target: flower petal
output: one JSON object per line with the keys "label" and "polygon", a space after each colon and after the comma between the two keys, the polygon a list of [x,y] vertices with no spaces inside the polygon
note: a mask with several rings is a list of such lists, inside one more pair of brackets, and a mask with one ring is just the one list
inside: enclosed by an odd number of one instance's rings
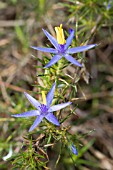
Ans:
{"label": "flower petal", "polygon": [[29,93],[24,92],[25,95],[32,105],[39,110],[39,106],[41,105],[38,101],[28,94]]}
{"label": "flower petal", "polygon": [[48,113],[45,117],[48,121],[58,126],[60,126],[60,124],[57,119],[52,113]]}
{"label": "flower petal", "polygon": [[58,43],[56,39],[50,34],[46,31],[47,30],[42,29],[44,33],[52,44],[57,50],[58,44]]}
{"label": "flower petal", "polygon": [[51,66],[56,63],[56,62],[62,58],[62,56],[58,55],[54,55],[56,56],[53,56],[49,63],[43,68],[47,68]]}
{"label": "flower petal", "polygon": [[72,144],[71,149],[73,153],[73,154],[78,155],[78,152],[75,146]]}
{"label": "flower petal", "polygon": [[73,30],[72,30],[70,35],[68,37],[66,41],[65,48],[65,50],[69,47],[74,37],[74,35],[75,31]]}
{"label": "flower petal", "polygon": [[75,65],[80,66],[78,67],[82,67],[82,64],[81,64],[70,55],[66,54],[63,56],[69,61]]}
{"label": "flower petal", "polygon": [[50,112],[51,112],[59,110],[66,107],[72,103],[73,102],[66,102],[68,103],[63,103],[56,105],[51,106],[49,110],[47,111]]}
{"label": "flower petal", "polygon": [[30,126],[29,132],[35,129],[37,127],[35,126],[39,126],[38,125],[42,120],[44,117],[45,116],[39,115],[36,119],[31,127]]}
{"label": "flower petal", "polygon": [[25,117],[36,116],[40,115],[40,112],[37,110],[32,110],[30,111],[24,112],[20,114],[11,115],[11,116],[16,117]]}
{"label": "flower petal", "polygon": [[96,46],[98,45],[96,44],[91,44],[93,45],[79,46],[81,47],[69,48],[66,52],[66,53],[71,54],[72,54],[85,51],[95,47]]}
{"label": "flower petal", "polygon": [[43,47],[38,47],[32,46],[30,47],[36,50],[43,51],[41,52],[54,53],[55,54],[59,52],[56,50],[57,49]]}
{"label": "flower petal", "polygon": [[56,84],[55,82],[52,86],[52,87],[48,93],[46,98],[47,106],[50,106],[52,102],[54,95],[54,93]]}

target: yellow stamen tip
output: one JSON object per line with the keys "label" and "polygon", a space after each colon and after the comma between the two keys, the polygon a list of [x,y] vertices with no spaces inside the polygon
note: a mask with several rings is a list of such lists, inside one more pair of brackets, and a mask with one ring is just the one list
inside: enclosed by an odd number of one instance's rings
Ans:
{"label": "yellow stamen tip", "polygon": [[42,91],[42,96],[43,104],[46,104],[46,96],[44,91]]}
{"label": "yellow stamen tip", "polygon": [[63,27],[62,29],[62,24],[60,24],[60,27],[55,27],[56,34],[57,38],[58,44],[61,44],[62,45],[66,43],[66,41],[64,36]]}

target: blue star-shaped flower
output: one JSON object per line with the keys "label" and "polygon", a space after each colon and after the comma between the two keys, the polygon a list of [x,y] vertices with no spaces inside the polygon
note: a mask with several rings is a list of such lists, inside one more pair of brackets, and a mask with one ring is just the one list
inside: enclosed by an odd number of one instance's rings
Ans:
{"label": "blue star-shaped flower", "polygon": [[73,64],[77,66],[82,67],[82,64],[81,64],[70,55],[71,54],[72,54],[85,51],[86,50],[88,50],[98,45],[96,44],[89,45],[76,47],[72,48],[69,48],[74,37],[74,30],[71,29],[71,31],[69,37],[65,40],[63,31],[62,27],[62,23],[60,26],[61,27],[55,27],[56,32],[57,36],[57,40],[45,30],[43,29],[42,29],[44,33],[55,48],[56,49],[52,48],[40,47],[31,46],[31,48],[44,52],[52,53],[55,54],[48,64],[44,67],[47,68],[51,66],[57,62],[64,56],[65,58],[66,59]]}
{"label": "blue star-shaped flower", "polygon": [[73,154],[78,155],[78,152],[75,146],[72,144],[71,146],[71,150]]}
{"label": "blue star-shaped flower", "polygon": [[38,124],[42,121],[43,118],[45,118],[50,122],[58,126],[60,125],[57,119],[53,114],[52,112],[59,110],[66,107],[67,106],[71,104],[71,102],[64,103],[56,105],[51,106],[52,101],[54,96],[54,94],[56,83],[54,83],[51,89],[47,95],[47,98],[44,93],[44,95],[42,95],[44,104],[42,104],[35,99],[27,93],[25,91],[24,93],[27,98],[30,102],[37,110],[33,110],[19,114],[13,115],[11,116],[16,117],[24,117],[37,116],[37,117],[32,126],[30,127],[29,132],[36,128]]}

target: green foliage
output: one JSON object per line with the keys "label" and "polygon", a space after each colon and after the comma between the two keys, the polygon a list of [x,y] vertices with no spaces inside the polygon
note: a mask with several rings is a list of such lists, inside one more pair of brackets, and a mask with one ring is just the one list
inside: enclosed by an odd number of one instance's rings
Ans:
{"label": "green foliage", "polygon": [[[30,145],[26,144],[28,145],[27,147],[25,143],[25,146],[23,145],[23,150],[25,151],[20,151],[20,153],[19,154],[14,156],[12,159],[14,159],[13,163],[14,165],[13,169],[15,170],[17,168],[21,169],[25,169],[32,170],[30,169],[36,170],[38,168],[40,170],[41,170],[41,169],[46,167],[46,162],[42,161],[44,157],[44,156],[35,151],[35,147],[34,149],[33,146],[32,138],[29,142],[28,140],[29,144]],[[25,150],[24,148],[25,147]]]}
{"label": "green foliage", "polygon": [[[66,11],[69,13],[68,17],[69,21],[73,23],[77,22],[77,23],[79,26],[78,35],[82,33],[83,34],[87,37],[90,36],[95,33],[95,31],[101,30],[101,28],[107,26],[111,25],[113,18],[113,13],[112,6],[113,8],[113,3],[112,1],[104,0],[105,1],[101,0],[100,1],[96,0],[81,0],[77,1],[73,0],[70,0],[66,3],[61,4],[61,5],[66,7]],[[107,9],[108,3],[110,3],[111,7],[110,9]]]}

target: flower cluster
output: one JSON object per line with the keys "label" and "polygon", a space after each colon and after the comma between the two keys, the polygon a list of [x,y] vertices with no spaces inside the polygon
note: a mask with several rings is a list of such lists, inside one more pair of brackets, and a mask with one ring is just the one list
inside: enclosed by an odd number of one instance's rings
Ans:
{"label": "flower cluster", "polygon": [[[33,49],[38,50],[40,51],[54,54],[54,55],[50,61],[45,67],[46,68],[50,67],[51,66],[57,62],[63,57],[73,64],[79,67],[82,67],[82,64],[80,63],[74,58],[70,55],[72,54],[85,51],[95,47],[97,45],[95,44],[71,48],[71,44],[74,37],[74,30],[70,29],[68,38],[65,40],[64,32],[63,31],[62,25],[61,23],[60,27],[55,27],[56,35],[56,39],[50,34],[45,30],[43,29],[44,34],[45,34],[51,43],[54,47],[55,48],[39,47],[31,46]],[[36,116],[36,119],[31,127],[30,126],[29,132],[35,129],[44,118],[48,121],[57,126],[60,126],[59,120],[54,116],[53,112],[64,108],[70,105],[72,103],[70,102],[63,103],[56,105],[52,105],[52,102],[54,95],[56,85],[56,81],[52,86],[46,97],[46,95],[42,90],[42,95],[43,103],[41,103],[32,97],[32,96],[25,92],[24,93],[26,97],[30,102],[36,109],[37,110],[33,110],[25,112],[20,114],[12,115],[14,117],[27,117]],[[75,146],[72,144],[70,148],[73,154],[78,155],[78,152]]]}

